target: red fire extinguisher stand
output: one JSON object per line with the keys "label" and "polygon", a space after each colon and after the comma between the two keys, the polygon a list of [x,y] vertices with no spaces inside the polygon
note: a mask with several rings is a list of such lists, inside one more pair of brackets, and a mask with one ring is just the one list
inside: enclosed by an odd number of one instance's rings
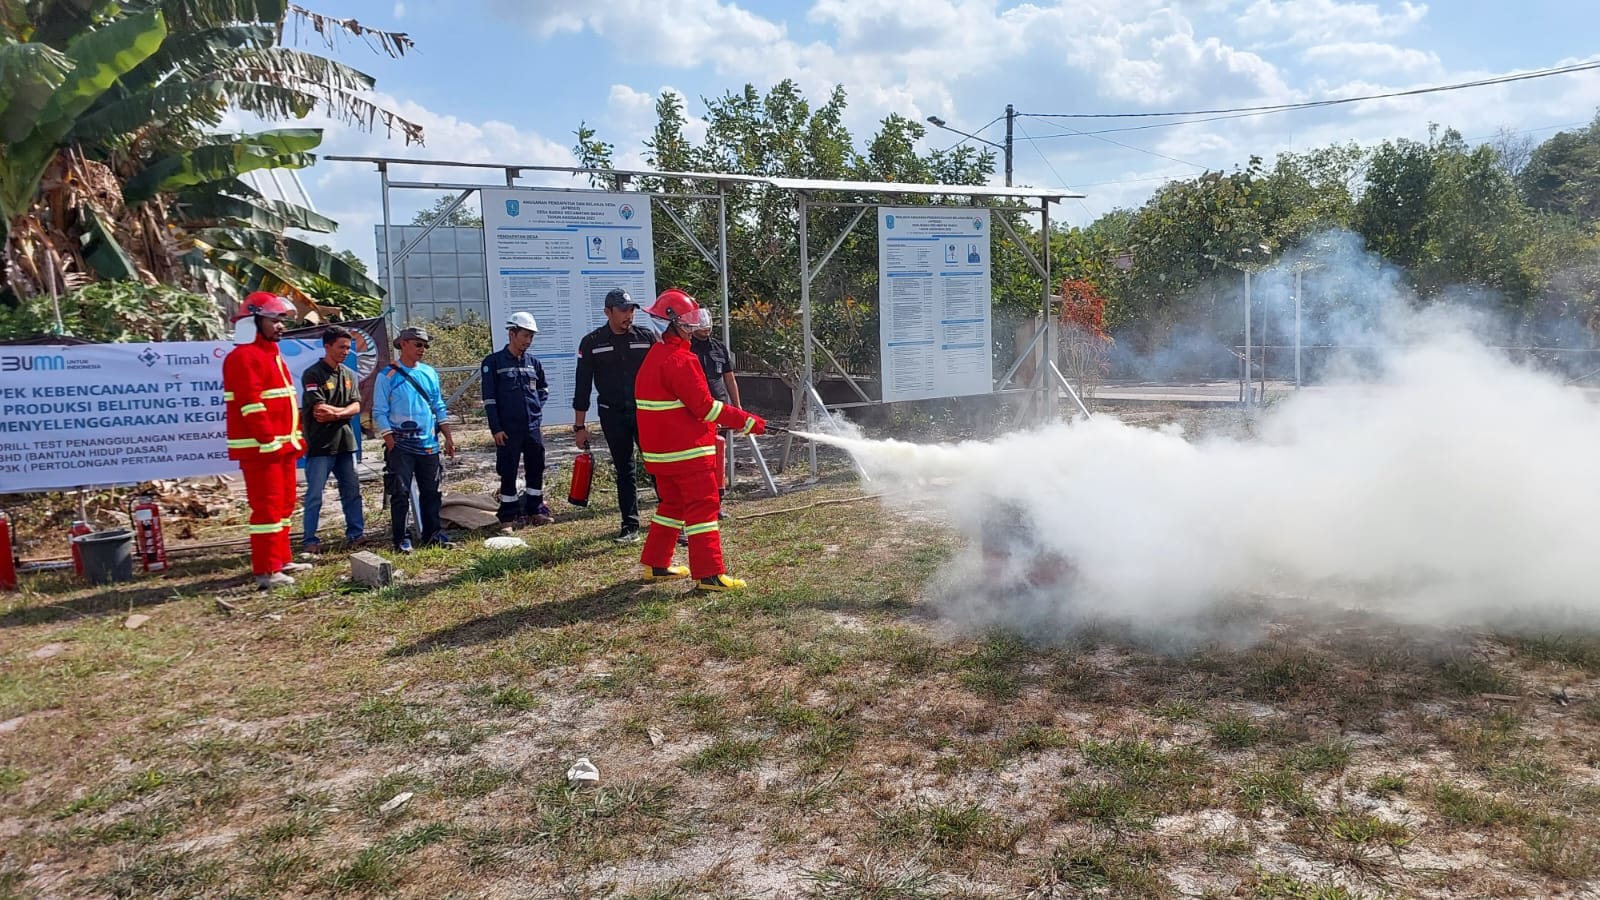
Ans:
{"label": "red fire extinguisher stand", "polygon": [[131,511],[136,548],[144,572],[165,571],[168,566],[159,507],[155,500],[148,496],[141,496]]}
{"label": "red fire extinguisher stand", "polygon": [[19,556],[9,516],[4,511],[0,511],[0,590],[15,590],[18,586],[17,572],[19,564]]}

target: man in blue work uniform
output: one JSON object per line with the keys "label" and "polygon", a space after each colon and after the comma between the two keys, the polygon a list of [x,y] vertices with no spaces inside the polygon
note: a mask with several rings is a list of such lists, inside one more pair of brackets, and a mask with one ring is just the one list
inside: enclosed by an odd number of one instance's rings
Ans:
{"label": "man in blue work uniform", "polygon": [[638,439],[634,387],[639,367],[650,348],[658,339],[655,331],[632,324],[638,306],[624,289],[609,291],[604,300],[606,323],[583,337],[579,343],[573,401],[575,442],[580,451],[589,447],[586,419],[592,390],[598,393],[599,419],[614,465],[622,527],[615,540],[620,543],[631,543],[640,540],[640,524],[634,468],[634,454]]}
{"label": "man in blue work uniform", "polygon": [[[488,425],[496,443],[496,470],[500,480],[499,508],[497,515],[503,533],[510,533],[515,525],[545,525],[553,521],[543,500],[543,474],[545,466],[545,452],[541,432],[543,406],[548,397],[548,383],[540,362],[531,352],[531,345],[538,330],[534,316],[521,310],[507,318],[508,340],[506,347],[487,356],[481,366],[481,392]],[[520,498],[517,490],[518,468],[525,463],[526,476]]]}
{"label": "man in blue work uniform", "polygon": [[373,419],[386,448],[386,467],[391,476],[392,537],[395,550],[409,554],[413,546],[407,535],[406,521],[410,506],[410,485],[415,478],[420,502],[419,534],[424,542],[441,546],[453,544],[443,530],[440,517],[443,476],[439,436],[443,436],[443,453],[454,458],[456,450],[437,371],[421,360],[432,340],[423,328],[406,327],[394,341],[400,357],[379,373],[374,388]]}

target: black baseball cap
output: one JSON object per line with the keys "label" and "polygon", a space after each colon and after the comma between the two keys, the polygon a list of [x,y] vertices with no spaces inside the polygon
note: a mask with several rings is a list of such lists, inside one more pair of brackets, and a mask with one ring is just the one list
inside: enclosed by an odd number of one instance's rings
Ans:
{"label": "black baseball cap", "polygon": [[640,305],[633,301],[626,290],[619,288],[610,291],[605,297],[604,306],[608,309],[625,309],[629,308],[638,309]]}

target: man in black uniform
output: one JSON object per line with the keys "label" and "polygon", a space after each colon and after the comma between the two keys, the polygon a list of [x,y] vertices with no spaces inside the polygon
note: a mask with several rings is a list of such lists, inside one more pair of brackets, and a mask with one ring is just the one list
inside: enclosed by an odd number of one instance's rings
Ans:
{"label": "man in black uniform", "polygon": [[578,351],[573,405],[575,442],[580,450],[587,450],[589,445],[586,418],[592,389],[598,393],[599,419],[615,468],[618,499],[622,523],[616,542],[629,543],[640,540],[640,522],[634,468],[634,453],[637,442],[634,394],[634,382],[640,365],[657,336],[653,331],[633,325],[634,313],[638,306],[624,289],[609,291],[604,300],[607,323],[581,338]]}

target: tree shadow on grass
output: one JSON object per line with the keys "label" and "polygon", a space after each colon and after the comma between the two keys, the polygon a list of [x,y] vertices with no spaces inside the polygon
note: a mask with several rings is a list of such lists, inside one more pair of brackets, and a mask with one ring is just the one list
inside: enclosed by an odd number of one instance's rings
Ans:
{"label": "tree shadow on grass", "polygon": [[664,591],[640,581],[629,581],[603,586],[581,595],[558,601],[521,605],[456,624],[423,636],[412,643],[394,648],[386,654],[391,657],[403,657],[494,642],[523,630],[561,627],[580,622],[604,622],[620,618],[644,602],[676,596],[675,588]]}

